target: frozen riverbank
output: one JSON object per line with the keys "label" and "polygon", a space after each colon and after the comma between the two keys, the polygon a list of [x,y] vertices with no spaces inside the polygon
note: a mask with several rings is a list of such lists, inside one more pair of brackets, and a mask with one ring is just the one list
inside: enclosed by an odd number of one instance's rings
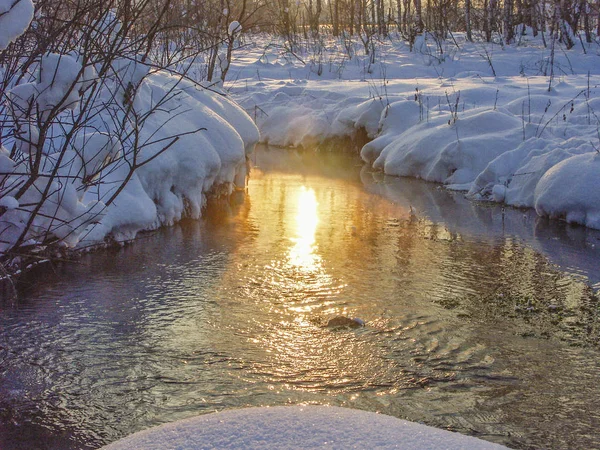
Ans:
{"label": "frozen riverbank", "polygon": [[445,184],[450,188],[463,191],[472,199],[502,202],[512,206],[534,208],[539,214],[600,229],[600,179],[595,175],[600,165],[598,129],[600,122],[600,102],[597,97],[600,80],[600,60],[597,44],[588,45],[584,53],[581,47],[555,53],[525,35],[520,46],[503,46],[457,40],[457,46],[448,43],[444,53],[437,53],[434,43],[424,38],[419,39],[412,53],[404,43],[381,43],[376,64],[367,64],[367,59],[356,56],[348,62],[341,56],[342,50],[333,42],[328,48],[328,65],[307,57],[305,65],[278,52],[275,46],[268,52],[247,52],[237,60],[231,69],[236,78],[230,87],[236,99],[257,122],[264,142],[281,146],[310,146],[330,138],[352,136],[362,128],[372,140],[360,151],[363,159],[389,175],[416,177]]}

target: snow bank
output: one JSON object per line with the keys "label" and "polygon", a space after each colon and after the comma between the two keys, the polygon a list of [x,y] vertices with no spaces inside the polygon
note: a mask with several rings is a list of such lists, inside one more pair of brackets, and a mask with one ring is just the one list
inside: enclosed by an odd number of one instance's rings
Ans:
{"label": "snow bank", "polygon": [[464,184],[473,182],[478,174],[486,167],[489,162],[509,148],[513,148],[519,144],[520,136],[514,134],[514,129],[520,126],[519,120],[512,116],[498,111],[476,110],[465,115],[465,117],[449,125],[447,121],[452,121],[451,115],[442,115],[429,123],[421,123],[396,136],[394,140],[383,149],[380,155],[373,163],[374,168],[383,169],[386,174],[401,176],[411,176],[447,184]]}
{"label": "snow bank", "polygon": [[418,124],[422,117],[422,109],[416,101],[401,100],[392,103],[385,108],[380,118],[381,130],[379,134],[375,139],[364,146],[361,151],[361,155],[364,160],[372,164],[379,156],[382,150],[394,141],[398,135],[400,135],[410,128]]}
{"label": "snow bank", "polygon": [[[378,43],[375,65],[354,46],[351,60],[340,42],[330,41],[316,53],[297,51],[298,58],[287,57],[275,44],[268,50],[259,46],[234,62],[230,72],[235,79],[230,90],[258,125],[264,142],[279,146],[312,146],[330,138],[355,136],[357,129],[364,128],[371,139],[361,150],[362,159],[387,175],[415,177],[444,184],[451,189],[465,191],[470,199],[503,202],[514,206],[536,208],[536,212],[597,228],[591,205],[600,203],[600,198],[591,187],[586,197],[585,215],[580,210],[566,211],[574,199],[552,205],[549,197],[538,207],[536,189],[546,173],[566,159],[600,149],[597,130],[600,125],[600,67],[592,44],[562,52],[558,59],[551,60],[549,51],[536,37],[520,36],[522,46],[506,46],[466,41],[463,35],[457,34],[455,44],[445,41],[443,53],[427,35],[420,36],[413,52],[401,40]],[[549,78],[552,60],[556,76]]]}
{"label": "snow bank", "polygon": [[583,224],[592,228],[600,228],[600,153],[592,152],[570,157],[555,165],[545,172],[536,186],[534,196],[534,203],[536,211],[541,215],[545,215],[555,218],[564,218],[567,222]]}
{"label": "snow bank", "polygon": [[328,406],[284,406],[233,410],[205,415],[164,425],[138,433],[103,448],[107,450],[151,449],[175,449],[184,450],[218,448],[223,449],[280,449],[363,448],[389,449],[393,448],[441,450],[464,449],[501,449],[505,447],[478,439],[398,419],[390,416],[368,412]]}
{"label": "snow bank", "polygon": [[[147,56],[137,55],[128,49],[128,44],[115,41],[122,26],[115,12],[111,10],[90,26],[96,44],[109,47],[117,44],[118,57],[98,63],[96,67],[74,49],[67,54],[48,53],[41,56],[15,87],[12,83],[6,93],[9,132],[2,144],[16,150],[11,155],[3,147],[0,152],[0,170],[5,174],[0,181],[1,253],[17,245],[41,245],[50,241],[68,247],[81,247],[102,243],[110,239],[121,241],[133,239],[139,231],[172,224],[184,217],[198,218],[210,192],[226,193],[245,184],[248,157],[259,139],[258,129],[248,115],[225,93],[161,71],[150,71],[152,65]],[[0,49],[21,33],[31,19],[33,5],[30,0],[0,0]],[[242,26],[233,24],[232,33],[239,34]]]}
{"label": "snow bank", "polygon": [[364,129],[371,138],[375,137],[378,131],[380,116],[385,107],[385,103],[382,99],[351,97],[331,91],[324,92],[318,89],[307,89],[302,82],[280,82],[272,92],[259,90],[248,96],[234,96],[239,103],[254,119],[259,127],[262,142],[281,147],[303,147],[308,148],[331,138],[354,136],[359,129]]}
{"label": "snow bank", "polygon": [[[501,202],[518,207],[535,207],[538,214],[558,218],[596,228],[600,225],[594,211],[600,208],[600,192],[594,188],[593,177],[587,179],[588,185],[579,183],[577,188],[570,191],[569,198],[545,194],[541,204],[537,194],[547,190],[547,181],[540,185],[559,163],[576,155],[581,155],[581,161],[592,161],[596,151],[593,143],[595,128],[600,125],[596,119],[592,119],[593,104],[585,99],[569,100],[577,97],[577,88],[565,89],[564,93],[558,96],[557,90],[540,101],[539,96],[531,96],[531,103],[521,97],[495,109],[482,107],[457,111],[451,105],[446,112],[438,107],[431,110],[415,101],[391,103],[387,116],[382,116],[380,124],[381,132],[375,140],[363,147],[360,155],[374,167],[390,175],[414,177],[445,184],[452,189],[468,191],[468,198]],[[461,97],[480,98],[479,104],[486,100],[484,90],[467,88]],[[570,184],[567,177],[561,176],[560,182]]]}
{"label": "snow bank", "polygon": [[547,171],[560,162],[572,156],[593,151],[593,146],[589,141],[576,138],[572,138],[565,141],[531,138],[520,145],[514,150],[504,153],[490,162],[477,178],[469,191],[468,196],[474,199],[491,199],[498,202],[504,202],[515,207],[534,207],[534,194],[538,183]]}
{"label": "snow bank", "polygon": [[[28,244],[40,243],[51,237],[59,238],[61,245],[72,247],[102,243],[108,238],[120,241],[133,239],[139,231],[172,224],[185,216],[198,218],[209,192],[219,186],[230,192],[236,184],[241,187],[245,181],[247,158],[259,138],[258,130],[248,115],[228,97],[163,72],[148,74],[148,68],[136,60],[116,60],[114,69],[115,79],[106,81],[105,92],[99,96],[100,106],[95,120],[77,132],[65,152],[44,155],[40,167],[44,175],[56,170],[56,176],[47,190],[46,176],[41,177],[24,193],[16,204],[7,196],[2,205],[7,209],[2,216],[4,224],[1,252],[17,241],[30,217],[34,205],[40,204],[45,189],[50,195],[36,216],[26,237]],[[72,56],[52,55],[43,58],[36,82],[17,86],[8,94],[16,98],[14,119],[21,120],[40,111],[43,116],[46,107],[60,100],[63,109],[78,109],[79,93],[86,81],[85,72]],[[134,132],[129,136],[115,135],[109,125],[122,121],[125,108],[106,108],[102,102],[116,94],[124,94],[123,75],[128,84],[139,84],[132,102],[138,120]],[[18,129],[16,142],[23,155],[27,155],[37,140],[35,128],[24,122],[25,126]],[[28,172],[30,162],[27,156],[13,162],[5,149],[1,151],[0,164],[6,172]],[[19,175],[11,175],[5,186],[19,186]],[[139,166],[132,174],[130,164]],[[126,95],[116,96],[126,102]]]}
{"label": "snow bank", "polygon": [[[140,231],[173,224],[185,217],[199,218],[209,190],[220,185],[227,186],[230,192],[236,182],[242,187],[245,181],[247,156],[251,153],[259,137],[258,130],[247,114],[225,96],[212,92],[180,78],[160,72],[149,75],[144,79],[136,95],[135,108],[143,115],[152,110],[140,129],[139,138],[142,148],[138,157],[140,162],[149,161],[141,166],[100,220],[83,233],[82,245],[98,242],[108,235],[119,241],[132,239]],[[87,194],[87,198],[110,198],[114,186],[118,186],[127,174],[126,166],[120,165],[114,171],[108,168],[111,180],[101,186],[101,192],[93,191]],[[155,108],[157,99],[163,99],[160,108]]]}

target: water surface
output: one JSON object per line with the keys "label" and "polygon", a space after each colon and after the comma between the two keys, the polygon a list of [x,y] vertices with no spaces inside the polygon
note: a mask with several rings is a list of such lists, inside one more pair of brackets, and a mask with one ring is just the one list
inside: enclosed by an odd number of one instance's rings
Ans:
{"label": "water surface", "polygon": [[[462,196],[416,180],[392,179],[367,171],[354,157],[263,149],[257,153],[247,192],[208,208],[203,221],[191,221],[144,235],[134,245],[84,256],[75,264],[58,265],[29,275],[20,286],[18,301],[0,301],[0,448],[93,449],[150,426],[226,408],[304,403],[327,404],[375,411],[464,433],[517,448],[599,448],[600,359],[597,291],[600,280],[599,233],[538,219],[530,212],[468,202]],[[367,326],[356,329],[327,328],[327,320],[340,315],[361,318]]]}

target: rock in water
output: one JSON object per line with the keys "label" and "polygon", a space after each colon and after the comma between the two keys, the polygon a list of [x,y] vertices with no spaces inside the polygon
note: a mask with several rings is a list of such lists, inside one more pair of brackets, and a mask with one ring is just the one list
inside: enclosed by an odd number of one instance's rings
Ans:
{"label": "rock in water", "polygon": [[358,318],[351,318],[343,316],[336,316],[328,321],[326,327],[331,328],[346,328],[344,327],[352,328],[356,328],[365,326],[364,321]]}

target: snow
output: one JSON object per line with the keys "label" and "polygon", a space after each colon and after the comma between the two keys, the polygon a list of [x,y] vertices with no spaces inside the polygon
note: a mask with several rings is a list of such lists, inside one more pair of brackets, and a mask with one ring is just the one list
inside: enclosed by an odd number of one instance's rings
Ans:
{"label": "snow", "polygon": [[229,26],[228,29],[228,34],[231,36],[241,33],[242,29],[242,25],[237,21],[232,21]]}
{"label": "snow", "polygon": [[[48,191],[51,195],[25,240],[41,240],[50,235],[59,238],[64,246],[87,246],[113,239],[119,241],[134,239],[138,232],[174,223],[184,217],[199,217],[207,195],[220,187],[226,192],[244,185],[248,157],[259,140],[277,146],[311,147],[333,138],[370,138],[360,153],[365,162],[388,175],[414,177],[444,184],[448,189],[464,191],[469,199],[533,208],[541,215],[600,229],[600,193],[594,178],[600,121],[600,63],[595,45],[555,53],[552,79],[549,50],[531,36],[521,37],[521,45],[504,46],[467,41],[459,32],[453,42],[443,42],[443,53],[427,34],[418,38],[413,50],[397,36],[377,44],[374,64],[358,41],[325,39],[323,46],[301,45],[294,56],[283,50],[284,44],[264,36],[244,45],[234,53],[226,85],[208,86],[152,69],[148,57],[136,55],[116,59],[104,79],[76,53],[43,55],[32,75],[6,91],[15,125],[12,138],[17,157],[13,161],[4,149],[0,154],[0,165],[11,171],[28,171],[29,157],[38,151],[39,124],[56,112],[79,111],[81,95],[94,83],[98,88],[97,115],[74,135],[63,157],[45,145],[41,167],[44,175],[57,168],[58,177]],[[32,209],[27,206],[40,201],[45,184],[39,179],[2,217],[8,223],[2,239],[10,243],[19,237]],[[122,25],[111,10],[95,26],[99,41],[110,43]],[[131,105],[136,115],[135,132],[128,137],[114,131]],[[21,0],[9,12],[7,0],[0,0],[3,21],[28,0]],[[139,144],[135,173],[130,174],[133,135]],[[234,21],[229,26],[230,35],[238,34],[242,26]],[[19,186],[18,176],[11,176],[3,186]],[[2,193],[10,207],[14,192]],[[92,183],[101,176],[107,183]]]}
{"label": "snow", "polygon": [[[115,201],[100,218],[83,233],[80,245],[87,245],[100,242],[108,235],[119,241],[132,240],[139,231],[156,228],[163,225],[171,225],[185,217],[199,218],[209,190],[223,184],[231,190],[235,182],[244,183],[246,171],[246,158],[252,151],[259,137],[258,131],[248,116],[228,98],[166,73],[160,72],[148,75],[143,81],[136,95],[135,108],[143,114],[151,111],[140,130],[139,139],[143,146],[139,156],[140,162],[149,161],[138,169]],[[111,197],[114,190],[127,175],[127,167],[117,162],[106,169],[110,176],[100,190],[87,192],[84,202],[97,198],[104,199]],[[160,108],[154,108],[156,99],[165,98]]]}
{"label": "snow", "polygon": [[373,167],[383,169],[387,174],[401,176],[411,176],[447,184],[462,184],[474,181],[475,177],[486,167],[488,162],[503,153],[506,149],[518,145],[520,137],[510,132],[521,124],[517,118],[499,111],[477,109],[465,114],[464,118],[451,125],[447,124],[448,119],[445,115],[432,120],[429,125],[425,124],[417,125],[398,135],[394,141],[385,147],[380,155],[373,163]]}
{"label": "snow", "polygon": [[30,116],[35,110],[35,101],[37,94],[36,83],[24,83],[14,87],[6,93],[9,100],[8,104],[12,115],[16,119],[14,120],[24,119]]}
{"label": "snow", "polygon": [[[10,152],[2,146],[0,146],[0,173],[4,174],[5,173],[11,173],[14,167],[14,162],[10,158]],[[4,177],[0,178],[0,182],[4,182]]]}
{"label": "snow", "polygon": [[534,203],[536,211],[541,215],[565,218],[566,222],[583,224],[592,228],[600,228],[600,204],[598,200],[600,196],[600,154],[595,151],[567,158],[547,170],[536,185],[534,195]]}
{"label": "snow", "polygon": [[96,23],[92,24],[92,27],[94,31],[93,38],[101,43],[105,43],[114,39],[122,28],[122,23],[118,18],[115,10],[108,10],[104,16],[99,19]]}
{"label": "snow", "polygon": [[4,207],[8,209],[15,209],[19,207],[19,202],[14,197],[10,196],[6,196],[2,198],[0,198],[0,207]]}
{"label": "snow", "polygon": [[35,88],[37,92],[36,101],[42,112],[50,110],[59,104],[68,109],[73,109],[77,106],[79,99],[79,90],[81,89],[80,74],[82,67],[72,56],[53,53],[49,53],[42,58],[39,69],[39,74]]}
{"label": "snow", "polygon": [[84,90],[96,78],[95,71],[90,67],[84,70],[79,62],[72,56],[63,54],[49,53],[41,58],[37,73],[36,81],[17,85],[8,91],[9,105],[11,113],[16,120],[24,119],[33,115],[39,111],[43,120],[53,108],[65,109],[75,109],[79,103],[80,91]]}
{"label": "snow", "polygon": [[18,0],[16,3],[15,0],[0,0],[0,51],[4,50],[12,42],[22,35],[32,21],[34,13],[34,5],[32,0]]}
{"label": "snow", "polygon": [[[75,133],[64,153],[52,153],[52,147],[44,146],[40,169],[44,175],[56,169],[56,177],[47,190],[45,177],[40,178],[19,198],[20,208],[10,201],[12,192],[3,195],[3,203],[9,210],[3,214],[3,241],[0,251],[17,241],[29,219],[33,205],[40,202],[46,189],[49,195],[36,217],[26,238],[30,243],[41,242],[50,236],[58,237],[60,244],[70,247],[84,247],[105,243],[107,239],[119,242],[134,239],[139,232],[174,223],[184,217],[198,218],[210,191],[217,188],[230,192],[235,186],[244,187],[246,172],[246,161],[259,138],[258,130],[249,116],[223,93],[206,89],[199,85],[164,72],[149,73],[148,66],[136,58],[115,60],[111,77],[103,82],[94,119]],[[0,166],[7,172],[26,173],[29,169],[29,154],[37,150],[38,133],[34,123],[38,112],[43,122],[48,111],[56,106],[59,111],[79,108],[80,93],[89,79],[75,56],[50,54],[42,58],[35,81],[16,86],[7,93],[15,101],[11,111],[16,124],[15,143],[23,156],[13,162],[5,148],[0,155]],[[110,126],[123,120],[124,107],[111,107],[111,97],[125,104],[127,91],[137,116],[142,118],[135,126],[138,152],[133,157],[131,137],[116,134]],[[5,186],[20,186],[19,175],[9,175]],[[130,164],[135,163],[138,167],[130,174]],[[114,201],[106,206],[106,202],[114,197]],[[101,176],[102,183],[93,182]],[[94,76],[96,71],[87,71]]]}
{"label": "snow", "polygon": [[597,228],[593,205],[600,205],[600,195],[590,186],[582,202],[587,206],[575,205],[575,197],[585,193],[583,187],[568,200],[546,197],[541,204],[537,200],[538,184],[553,167],[574,156],[595,153],[600,144],[597,131],[600,124],[600,62],[596,44],[583,44],[566,51],[557,44],[552,78],[550,49],[544,47],[539,37],[520,36],[518,45],[502,45],[467,41],[462,33],[456,33],[454,42],[444,42],[442,53],[429,35],[419,36],[411,53],[409,46],[396,36],[376,44],[375,63],[371,63],[356,39],[351,45],[352,59],[345,50],[349,41],[325,39],[323,46],[299,44],[294,57],[282,51],[282,43],[257,39],[232,61],[228,77],[232,80],[226,87],[258,124],[263,142],[278,146],[311,147],[333,138],[356,139],[362,129],[370,140],[361,150],[361,156],[367,163],[389,175],[415,177],[443,184],[450,189],[464,191],[470,199],[505,203],[513,206],[534,208],[539,214]]}
{"label": "snow", "polygon": [[141,61],[142,57],[137,55],[135,59],[120,58],[116,58],[112,61],[110,77],[114,80],[116,87],[116,91],[122,98],[129,86],[138,87],[142,81],[149,73],[149,66]]}
{"label": "snow", "polygon": [[430,449],[502,449],[506,447],[477,439],[376,413],[326,406],[283,406],[232,410],[205,415],[164,425],[137,433],[105,447],[104,450],[162,449],[166,448],[184,450],[217,448],[222,449],[285,449],[373,448],[382,449],[401,448],[407,450]]}
{"label": "snow", "polygon": [[[46,53],[34,64],[30,73],[8,89],[6,94],[12,132],[5,144],[16,150],[12,157],[4,147],[0,153],[0,169],[7,174],[0,182],[3,227],[0,253],[20,241],[33,244],[57,237],[59,246],[86,247],[113,241],[121,242],[134,239],[138,232],[172,224],[185,217],[198,218],[211,191],[226,193],[245,184],[248,158],[259,138],[258,130],[252,120],[224,91],[156,70],[151,71],[152,63],[146,56],[129,53],[124,47],[121,56],[112,60],[109,68],[95,67],[74,50],[66,54]],[[114,11],[109,11],[91,26],[97,45],[123,45],[114,42],[122,25]],[[13,6],[0,0],[1,21],[11,17],[26,0],[21,0]],[[81,102],[85,106],[86,120],[73,131],[70,119],[80,114]],[[22,174],[35,172],[38,162],[40,176],[28,178]],[[233,33],[239,33],[241,26],[232,22]],[[46,129],[44,142],[40,142],[40,128]],[[2,39],[13,39],[2,27]]]}

